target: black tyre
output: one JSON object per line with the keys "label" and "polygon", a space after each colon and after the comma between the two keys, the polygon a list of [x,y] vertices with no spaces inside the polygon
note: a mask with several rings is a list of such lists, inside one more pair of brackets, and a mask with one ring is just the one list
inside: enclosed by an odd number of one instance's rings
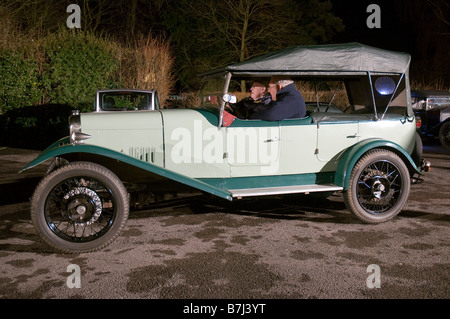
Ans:
{"label": "black tyre", "polygon": [[125,226],[129,212],[129,204],[127,191],[118,177],[113,173],[101,165],[85,162],[74,162],[63,166],[43,178],[37,187],[32,197],[31,204],[31,219],[41,238],[52,247],[62,252],[69,253],[80,253],[100,250],[115,240]]}
{"label": "black tyre", "polygon": [[46,173],[49,174],[53,171],[69,163],[68,161],[63,158],[59,157],[54,157],[52,161],[50,163],[47,169]]}
{"label": "black tyre", "polygon": [[394,152],[379,149],[370,151],[360,158],[353,169],[351,174],[349,188],[343,193],[345,202],[349,210],[357,217],[361,220],[367,223],[381,223],[389,220],[396,216],[402,209],[409,195],[410,185],[410,178],[408,169],[402,160]]}
{"label": "black tyre", "polygon": [[423,143],[421,138],[419,134],[416,131],[415,136],[415,143],[413,151],[411,156],[417,166],[420,166],[420,163],[423,157]]}
{"label": "black tyre", "polygon": [[440,142],[445,148],[450,149],[450,121],[448,121],[442,125],[439,131],[439,138]]}

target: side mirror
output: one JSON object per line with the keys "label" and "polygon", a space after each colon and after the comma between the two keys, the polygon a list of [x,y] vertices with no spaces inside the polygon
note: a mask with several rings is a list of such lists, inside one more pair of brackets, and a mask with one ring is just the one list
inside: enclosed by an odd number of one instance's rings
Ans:
{"label": "side mirror", "polygon": [[224,94],[223,96],[223,100],[224,102],[233,104],[237,102],[237,99],[235,95],[229,94]]}

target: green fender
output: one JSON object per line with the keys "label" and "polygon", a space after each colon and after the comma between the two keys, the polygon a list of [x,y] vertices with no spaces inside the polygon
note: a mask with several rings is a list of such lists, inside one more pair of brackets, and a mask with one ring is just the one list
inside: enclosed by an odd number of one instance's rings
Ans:
{"label": "green fender", "polygon": [[351,172],[361,156],[369,150],[379,148],[391,150],[401,157],[407,165],[411,166],[418,174],[421,174],[414,161],[404,148],[397,144],[386,140],[376,139],[368,139],[354,145],[345,151],[338,164],[334,180],[335,184],[342,187],[347,190],[349,186]]}
{"label": "green fender", "polygon": [[32,161],[22,168],[19,173],[31,168],[51,158],[72,153],[87,153],[105,156],[134,166],[169,179],[173,180],[192,187],[231,201],[232,197],[231,193],[223,189],[221,189],[194,178],[189,177],[161,167],[129,156],[119,152],[94,145],[80,144],[69,144],[69,138],[64,138],[51,145]]}

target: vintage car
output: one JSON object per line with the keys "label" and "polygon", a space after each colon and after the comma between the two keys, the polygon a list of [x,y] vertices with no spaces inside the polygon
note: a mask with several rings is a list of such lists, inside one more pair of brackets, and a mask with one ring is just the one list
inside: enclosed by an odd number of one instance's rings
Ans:
{"label": "vintage car", "polygon": [[[419,176],[428,167],[415,149],[416,123],[411,101],[408,73],[411,58],[408,54],[388,51],[356,43],[331,45],[298,46],[230,65],[203,75],[206,82],[196,105],[191,108],[144,111],[75,113],[71,116],[69,136],[52,144],[22,170],[28,169],[53,158],[57,163],[40,182],[31,198],[31,219],[40,236],[51,246],[63,252],[75,253],[99,250],[112,242],[125,226],[130,210],[130,202],[154,192],[180,190],[199,191],[230,201],[251,197],[298,193],[341,192],[349,211],[366,223],[380,223],[390,220],[400,212],[408,198],[412,176]],[[300,87],[320,88],[311,93],[312,99],[303,91],[309,110],[306,117],[272,121],[255,120],[231,116],[226,110],[244,84],[257,77],[269,77],[274,75],[289,77]],[[323,92],[327,87],[330,91],[328,95]]]}
{"label": "vintage car", "polygon": [[418,130],[420,135],[423,137],[427,137],[438,138],[440,142],[445,148],[450,149],[450,92],[439,90],[413,90],[411,93],[413,110],[420,119],[420,126]]}

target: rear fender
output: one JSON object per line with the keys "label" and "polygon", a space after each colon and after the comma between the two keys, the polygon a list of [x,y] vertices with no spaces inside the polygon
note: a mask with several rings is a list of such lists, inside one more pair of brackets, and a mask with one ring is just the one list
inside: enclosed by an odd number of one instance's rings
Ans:
{"label": "rear fender", "polygon": [[345,151],[340,160],[336,171],[334,183],[337,185],[343,187],[346,191],[349,186],[351,172],[359,159],[367,152],[373,149],[388,149],[400,156],[412,173],[422,174],[414,162],[414,161],[404,148],[397,144],[386,140],[376,139],[369,139],[356,144]]}

